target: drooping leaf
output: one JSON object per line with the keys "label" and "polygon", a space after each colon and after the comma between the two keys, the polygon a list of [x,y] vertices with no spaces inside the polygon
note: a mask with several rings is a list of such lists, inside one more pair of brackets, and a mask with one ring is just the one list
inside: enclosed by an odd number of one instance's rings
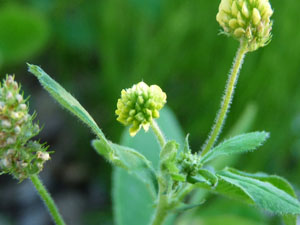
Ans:
{"label": "drooping leaf", "polygon": [[270,135],[266,132],[251,132],[253,133],[249,133],[236,136],[225,141],[214,148],[205,155],[203,157],[201,160],[202,163],[205,163],[221,155],[227,155],[241,153],[252,151],[258,148],[269,136]]}
{"label": "drooping leaf", "polygon": [[[123,169],[119,168],[114,168],[113,187],[113,195],[114,211],[117,225],[148,225],[152,217],[154,210],[154,203],[153,199],[142,182],[133,176],[129,174]],[[128,130],[125,130],[121,143],[135,149],[141,153],[153,163],[155,169],[159,167],[159,161],[160,147],[152,131],[147,132],[141,131],[133,138],[129,136]],[[184,143],[184,138],[177,122],[172,112],[165,108],[161,111],[161,115],[157,122],[168,140],[175,140],[180,144]],[[173,216],[169,216],[169,221],[164,224],[174,224],[174,222],[170,222]]]}
{"label": "drooping leaf", "polygon": [[143,155],[131,148],[111,143],[109,145],[101,140],[94,140],[92,143],[93,146],[98,153],[106,158],[112,165],[120,167],[124,169],[131,174],[132,174],[142,181],[150,190],[154,198],[157,193],[157,184],[156,175],[151,163],[151,162],[146,159]]}
{"label": "drooping leaf", "polygon": [[103,133],[94,120],[89,114],[73,96],[68,92],[58,83],[54,80],[46,73],[39,67],[35,65],[28,64],[28,71],[32,73],[32,74],[36,76],[41,84],[57,102],[61,104],[61,106],[69,111],[78,118],[85,124],[97,135],[99,139],[103,140],[104,142],[108,142]]}
{"label": "drooping leaf", "polygon": [[224,194],[231,195],[231,191],[230,185],[236,189],[238,189],[243,192],[243,197],[248,196],[248,202],[256,205],[271,212],[279,214],[300,214],[300,205],[299,201],[284,190],[278,188],[278,187],[267,181],[263,181],[254,177],[245,176],[238,172],[236,174],[235,170],[225,169],[225,170],[218,172],[217,175],[220,179],[229,184],[229,188],[226,190],[220,190]]}

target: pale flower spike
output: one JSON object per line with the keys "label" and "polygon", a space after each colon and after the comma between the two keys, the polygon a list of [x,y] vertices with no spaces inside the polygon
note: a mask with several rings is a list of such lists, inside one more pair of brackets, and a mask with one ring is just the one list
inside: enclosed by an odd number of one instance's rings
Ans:
{"label": "pale flower spike", "polygon": [[14,79],[14,76],[7,75],[0,86],[0,174],[11,174],[12,176],[20,181],[37,174],[42,170],[45,162],[51,159],[47,150],[47,146],[36,141],[31,140],[31,138],[37,135],[40,131],[39,125],[33,122],[35,115],[29,115],[29,106],[27,100],[23,98],[20,87]]}
{"label": "pale flower spike", "polygon": [[131,136],[135,136],[142,126],[145,131],[148,131],[151,121],[159,117],[159,110],[163,107],[166,102],[166,94],[162,91],[160,87],[156,85],[152,85],[149,87],[145,82],[140,82],[131,88],[121,91],[121,97],[117,103],[117,109],[115,112],[118,116],[117,120],[126,126],[131,124],[131,128],[129,130]]}
{"label": "pale flower spike", "polygon": [[248,51],[254,51],[260,47],[267,45],[270,41],[271,37],[272,22],[270,19],[273,13],[271,6],[268,0],[221,0],[219,7],[219,11],[217,15],[217,20],[224,30],[225,33],[231,36],[240,41],[246,42],[247,44]]}

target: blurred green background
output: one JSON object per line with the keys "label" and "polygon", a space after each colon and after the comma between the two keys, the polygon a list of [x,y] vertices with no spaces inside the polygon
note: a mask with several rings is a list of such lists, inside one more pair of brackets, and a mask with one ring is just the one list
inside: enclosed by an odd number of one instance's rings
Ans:
{"label": "blurred green background", "polygon": [[[45,125],[40,137],[42,141],[47,141],[56,152],[41,175],[62,210],[68,224],[76,225],[113,224],[111,197],[111,167],[93,151],[89,143],[93,137],[86,128],[58,106],[40,86],[33,76],[26,71],[26,62],[39,65],[76,97],[95,119],[108,137],[117,143],[124,128],[115,119],[114,110],[121,89],[143,80],[147,83],[160,85],[168,96],[168,105],[176,114],[185,133],[190,133],[191,147],[195,152],[199,149],[207,136],[220,103],[227,77],[238,43],[234,40],[218,34],[220,30],[215,18],[220,0],[187,0],[31,0],[0,0],[0,69],[1,79],[7,73],[16,75],[16,79],[22,83],[26,96],[30,95],[31,108],[37,111],[40,123]],[[265,130],[271,132],[271,139],[259,150],[230,161],[236,168],[250,172],[262,171],[286,177],[294,186],[299,194],[300,180],[300,62],[300,42],[299,15],[300,1],[288,1],[270,0],[274,11],[273,41],[266,47],[247,55],[240,77],[232,107],[222,137],[234,132],[232,126],[244,115],[251,125],[247,126],[248,131]],[[51,223],[43,207],[29,183],[18,184],[8,176],[0,176],[0,224],[38,225]],[[222,198],[212,197],[208,199],[206,208],[191,212],[189,216],[182,215],[178,220],[180,224],[218,225],[235,224],[246,225],[281,224],[279,218]]]}

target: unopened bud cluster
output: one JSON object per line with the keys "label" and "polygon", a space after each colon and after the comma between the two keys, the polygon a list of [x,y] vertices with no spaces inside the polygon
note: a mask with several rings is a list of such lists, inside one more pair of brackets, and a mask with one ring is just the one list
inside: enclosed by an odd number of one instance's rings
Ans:
{"label": "unopened bud cluster", "polygon": [[149,87],[145,82],[140,82],[132,87],[121,92],[121,97],[117,103],[117,110],[115,111],[118,116],[117,120],[125,125],[132,125],[129,131],[131,136],[134,136],[139,130],[142,127],[147,131],[152,120],[159,117],[159,110],[163,107],[166,102],[166,94],[162,91],[160,87],[156,85],[152,85]]}
{"label": "unopened bud cluster", "polygon": [[270,19],[273,13],[271,6],[268,0],[221,0],[219,11],[217,15],[217,20],[222,27],[226,33],[241,41],[247,42],[249,51],[253,51],[260,47],[265,46],[270,40],[271,36],[272,22]]}
{"label": "unopened bud cluster", "polygon": [[50,159],[49,153],[46,152],[47,148],[36,141],[29,140],[40,132],[38,124],[33,124],[34,115],[30,115],[26,101],[20,93],[20,88],[13,76],[7,76],[2,85],[0,84],[0,159],[0,165],[1,173],[8,173],[12,175],[17,179],[22,180],[41,171],[43,167],[44,162]]}
{"label": "unopened bud cluster", "polygon": [[177,159],[177,163],[181,173],[186,175],[189,176],[195,176],[199,170],[200,168],[201,170],[202,165],[200,162],[200,158],[197,153],[192,154],[191,150],[188,150],[181,152],[179,158]]}

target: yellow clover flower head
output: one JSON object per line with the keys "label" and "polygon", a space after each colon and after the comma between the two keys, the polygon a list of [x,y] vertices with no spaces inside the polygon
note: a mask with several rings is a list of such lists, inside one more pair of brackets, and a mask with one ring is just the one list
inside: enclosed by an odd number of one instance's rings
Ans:
{"label": "yellow clover flower head", "polygon": [[131,88],[122,91],[120,100],[119,98],[117,104],[117,109],[115,112],[118,117],[117,120],[125,125],[132,125],[129,131],[131,136],[135,136],[138,131],[139,131],[142,126],[146,132],[149,128],[150,124],[152,120],[159,117],[159,110],[163,107],[166,102],[166,94],[162,91],[160,87],[156,85],[152,85],[149,87],[145,82],[140,82]]}
{"label": "yellow clover flower head", "polygon": [[269,0],[221,0],[219,7],[219,11],[216,18],[218,22],[224,30],[224,32],[240,41],[246,41],[248,44],[248,51],[253,51],[268,44],[271,38],[272,21],[270,19],[273,13]]}

